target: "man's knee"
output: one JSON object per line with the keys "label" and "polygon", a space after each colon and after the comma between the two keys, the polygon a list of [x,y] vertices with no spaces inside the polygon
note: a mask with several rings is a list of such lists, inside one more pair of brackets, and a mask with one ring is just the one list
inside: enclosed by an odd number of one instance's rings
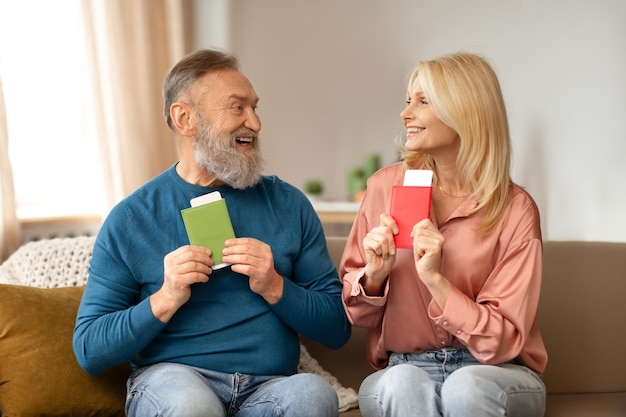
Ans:
{"label": "man's knee", "polygon": [[295,400],[300,403],[304,401],[306,407],[322,406],[333,410],[338,408],[338,401],[337,394],[333,387],[326,381],[318,375],[307,373],[300,373],[289,377],[284,381],[289,387],[288,397]]}
{"label": "man's knee", "polygon": [[338,413],[338,398],[335,390],[330,384],[320,377],[313,374],[303,373],[273,380],[262,387],[245,402],[238,414],[244,417],[248,416],[267,415],[303,417],[335,417]]}
{"label": "man's knee", "polygon": [[221,417],[225,416],[224,407],[217,396],[203,381],[202,377],[191,368],[184,365],[174,364],[157,364],[138,371],[129,378],[129,384],[126,405],[126,409],[128,417],[159,416],[205,416]]}

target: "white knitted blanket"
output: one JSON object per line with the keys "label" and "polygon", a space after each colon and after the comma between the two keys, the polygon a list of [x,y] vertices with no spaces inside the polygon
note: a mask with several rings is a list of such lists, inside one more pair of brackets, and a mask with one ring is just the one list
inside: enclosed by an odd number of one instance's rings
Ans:
{"label": "white knitted blanket", "polygon": [[[89,261],[91,257],[95,237],[80,237],[47,239],[27,243],[21,247],[6,260],[0,267],[0,283],[23,285],[45,288],[52,288],[85,285],[87,281]],[[343,387],[335,377],[321,367],[317,361],[311,356],[302,344],[298,371],[317,374],[331,384],[337,393],[339,401],[339,410],[344,411],[358,407],[358,402],[357,394],[354,389]]]}

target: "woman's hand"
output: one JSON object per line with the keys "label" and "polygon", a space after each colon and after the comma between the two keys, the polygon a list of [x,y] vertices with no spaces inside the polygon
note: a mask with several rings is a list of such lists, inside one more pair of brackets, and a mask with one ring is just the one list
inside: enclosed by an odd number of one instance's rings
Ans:
{"label": "woman's hand", "polygon": [[440,272],[440,268],[441,256],[444,240],[443,236],[430,219],[424,219],[416,224],[411,233],[413,240],[413,253],[417,272],[420,279],[430,291],[436,303],[443,309],[451,290],[451,284]]}
{"label": "woman's hand", "polygon": [[395,261],[396,255],[396,247],[394,241],[394,234],[398,234],[398,227],[394,219],[387,212],[380,215],[380,225],[374,228],[367,234],[363,240],[363,245],[366,258],[365,275],[363,284],[368,294],[379,293],[383,286]]}
{"label": "woman's hand", "polygon": [[426,284],[429,279],[435,274],[439,273],[440,267],[441,253],[444,240],[443,236],[430,219],[424,219],[416,224],[413,228],[411,235],[413,239],[413,251],[415,262],[415,266],[421,280]]}

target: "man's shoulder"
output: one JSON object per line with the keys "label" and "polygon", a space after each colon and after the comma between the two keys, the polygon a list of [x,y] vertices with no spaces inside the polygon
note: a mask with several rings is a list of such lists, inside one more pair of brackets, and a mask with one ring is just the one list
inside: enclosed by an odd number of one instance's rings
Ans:
{"label": "man's shoulder", "polygon": [[297,209],[296,211],[307,210],[313,210],[310,201],[304,193],[304,192],[292,184],[275,175],[267,175],[262,178],[260,185],[266,197],[271,201],[273,206],[276,208],[286,209],[291,211]]}
{"label": "man's shoulder", "polygon": [[171,174],[168,169],[149,180],[116,203],[109,214],[109,217],[125,217],[129,216],[131,212],[137,212],[146,213],[153,212],[154,205],[162,201],[169,201],[162,195],[172,195],[171,190],[177,186],[172,179]]}
{"label": "man's shoulder", "polygon": [[291,193],[302,194],[302,191],[292,184],[282,179],[276,175],[264,175],[261,180],[263,187],[270,190],[274,190],[278,192],[287,192]]}

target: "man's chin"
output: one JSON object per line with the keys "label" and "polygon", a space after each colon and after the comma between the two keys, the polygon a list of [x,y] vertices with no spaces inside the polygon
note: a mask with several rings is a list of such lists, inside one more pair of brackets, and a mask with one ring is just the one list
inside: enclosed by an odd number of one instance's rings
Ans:
{"label": "man's chin", "polygon": [[235,189],[242,190],[253,187],[260,183],[263,176],[259,175],[254,178],[244,180],[240,178],[233,180],[227,180],[219,179],[224,183]]}

